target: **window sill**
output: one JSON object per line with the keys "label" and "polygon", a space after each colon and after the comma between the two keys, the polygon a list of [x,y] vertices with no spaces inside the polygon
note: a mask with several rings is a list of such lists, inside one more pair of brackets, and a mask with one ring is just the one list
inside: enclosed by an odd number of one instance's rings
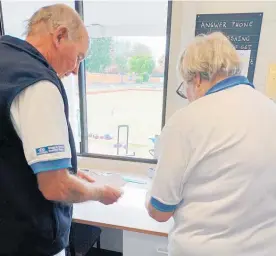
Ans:
{"label": "window sill", "polygon": [[[122,159],[118,157],[112,157],[100,156],[92,154],[85,154],[81,155],[78,155],[78,162],[79,168],[96,169],[94,170],[112,171],[121,172],[130,174],[134,174],[147,175],[149,167],[150,168],[155,168],[157,160],[153,160],[146,162],[139,161],[138,162],[136,158],[134,162],[133,159],[129,159],[129,158]],[[144,160],[146,159],[141,159]]]}
{"label": "window sill", "polygon": [[154,159],[139,158],[133,157],[127,157],[119,156],[105,155],[99,154],[85,153],[81,153],[83,154],[78,154],[78,157],[98,158],[100,159],[113,160],[121,161],[134,162],[145,163],[156,164],[158,160]]}

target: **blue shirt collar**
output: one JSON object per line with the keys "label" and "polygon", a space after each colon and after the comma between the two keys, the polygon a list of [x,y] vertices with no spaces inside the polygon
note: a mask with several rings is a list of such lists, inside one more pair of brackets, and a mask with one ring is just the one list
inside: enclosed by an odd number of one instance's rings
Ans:
{"label": "blue shirt collar", "polygon": [[229,77],[221,81],[216,84],[211,88],[209,89],[205,95],[207,95],[224,90],[230,88],[240,85],[248,85],[253,88],[255,88],[253,84],[249,82],[249,80],[244,76],[231,76],[233,77]]}

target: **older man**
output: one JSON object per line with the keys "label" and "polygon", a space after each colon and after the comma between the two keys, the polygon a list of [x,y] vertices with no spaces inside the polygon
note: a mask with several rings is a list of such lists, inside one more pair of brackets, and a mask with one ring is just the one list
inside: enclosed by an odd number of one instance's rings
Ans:
{"label": "older man", "polygon": [[276,126],[276,105],[264,95],[256,90],[252,84],[241,73],[242,67],[238,52],[225,36],[219,32],[203,36],[198,36],[185,50],[182,55],[179,66],[183,81],[177,93],[191,102],[188,106],[176,112],[167,123],[161,135],[161,145],[157,168],[152,187],[148,195],[147,207],[150,215],[158,221],[166,221],[173,216],[176,223],[169,237],[169,256],[268,256],[276,255],[276,180],[275,172],[276,160],[276,141],[274,137]]}
{"label": "older man", "polygon": [[71,204],[91,200],[97,200],[107,205],[116,202],[120,196],[120,191],[107,187],[97,188],[91,184],[92,180],[85,174],[77,175],[77,159],[73,136],[68,119],[68,104],[65,91],[60,78],[73,74],[77,74],[80,62],[85,58],[89,42],[88,35],[83,23],[77,13],[66,5],[59,4],[41,8],[31,18],[28,24],[26,41],[4,35],[0,40],[0,153],[0,255],[25,256],[54,255],[60,252],[67,246],[72,214],[72,208]]}

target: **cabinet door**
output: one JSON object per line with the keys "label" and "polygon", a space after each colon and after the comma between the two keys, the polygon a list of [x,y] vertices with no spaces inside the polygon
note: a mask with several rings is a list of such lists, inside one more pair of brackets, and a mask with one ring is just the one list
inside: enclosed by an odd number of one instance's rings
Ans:
{"label": "cabinet door", "polygon": [[124,231],[123,234],[123,256],[164,256],[168,255],[168,239],[167,237],[163,237],[133,232],[128,231]]}

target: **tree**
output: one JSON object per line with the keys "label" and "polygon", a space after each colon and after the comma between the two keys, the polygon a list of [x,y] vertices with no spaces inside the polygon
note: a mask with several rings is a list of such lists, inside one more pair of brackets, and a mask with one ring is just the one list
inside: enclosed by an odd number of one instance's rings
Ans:
{"label": "tree", "polygon": [[141,43],[135,43],[132,48],[131,52],[131,56],[152,56],[152,52],[150,48],[149,46],[148,48],[148,46]]}
{"label": "tree", "polygon": [[127,72],[128,72],[128,60],[131,55],[131,43],[128,41],[117,40],[114,44],[114,53],[115,57],[114,60],[121,75]]}
{"label": "tree", "polygon": [[159,57],[158,62],[159,66],[162,68],[164,68],[165,64],[165,56],[163,53],[163,55]]}
{"label": "tree", "polygon": [[[129,67],[129,70],[137,75],[138,75],[138,81],[144,81],[149,79],[149,75],[152,74],[152,72],[155,66],[155,63],[152,56],[134,56],[130,58],[128,63]],[[148,75],[146,75],[147,73]]]}
{"label": "tree", "polygon": [[112,61],[112,52],[113,41],[111,37],[103,37],[101,38],[94,38],[90,39],[90,46],[88,55],[86,59],[86,69],[90,72],[95,72],[99,73],[104,71],[104,69],[110,65]]}
{"label": "tree", "polygon": [[128,57],[123,55],[118,55],[116,56],[115,57],[115,63],[117,67],[117,69],[121,76],[121,83],[125,83],[124,82],[123,78],[124,74],[128,72],[128,67],[127,63],[128,61]]}
{"label": "tree", "polygon": [[152,76],[157,77],[162,77],[164,76],[165,66],[165,56],[164,54],[158,57],[160,58],[157,59],[157,63],[156,63],[157,65],[153,71]]}

